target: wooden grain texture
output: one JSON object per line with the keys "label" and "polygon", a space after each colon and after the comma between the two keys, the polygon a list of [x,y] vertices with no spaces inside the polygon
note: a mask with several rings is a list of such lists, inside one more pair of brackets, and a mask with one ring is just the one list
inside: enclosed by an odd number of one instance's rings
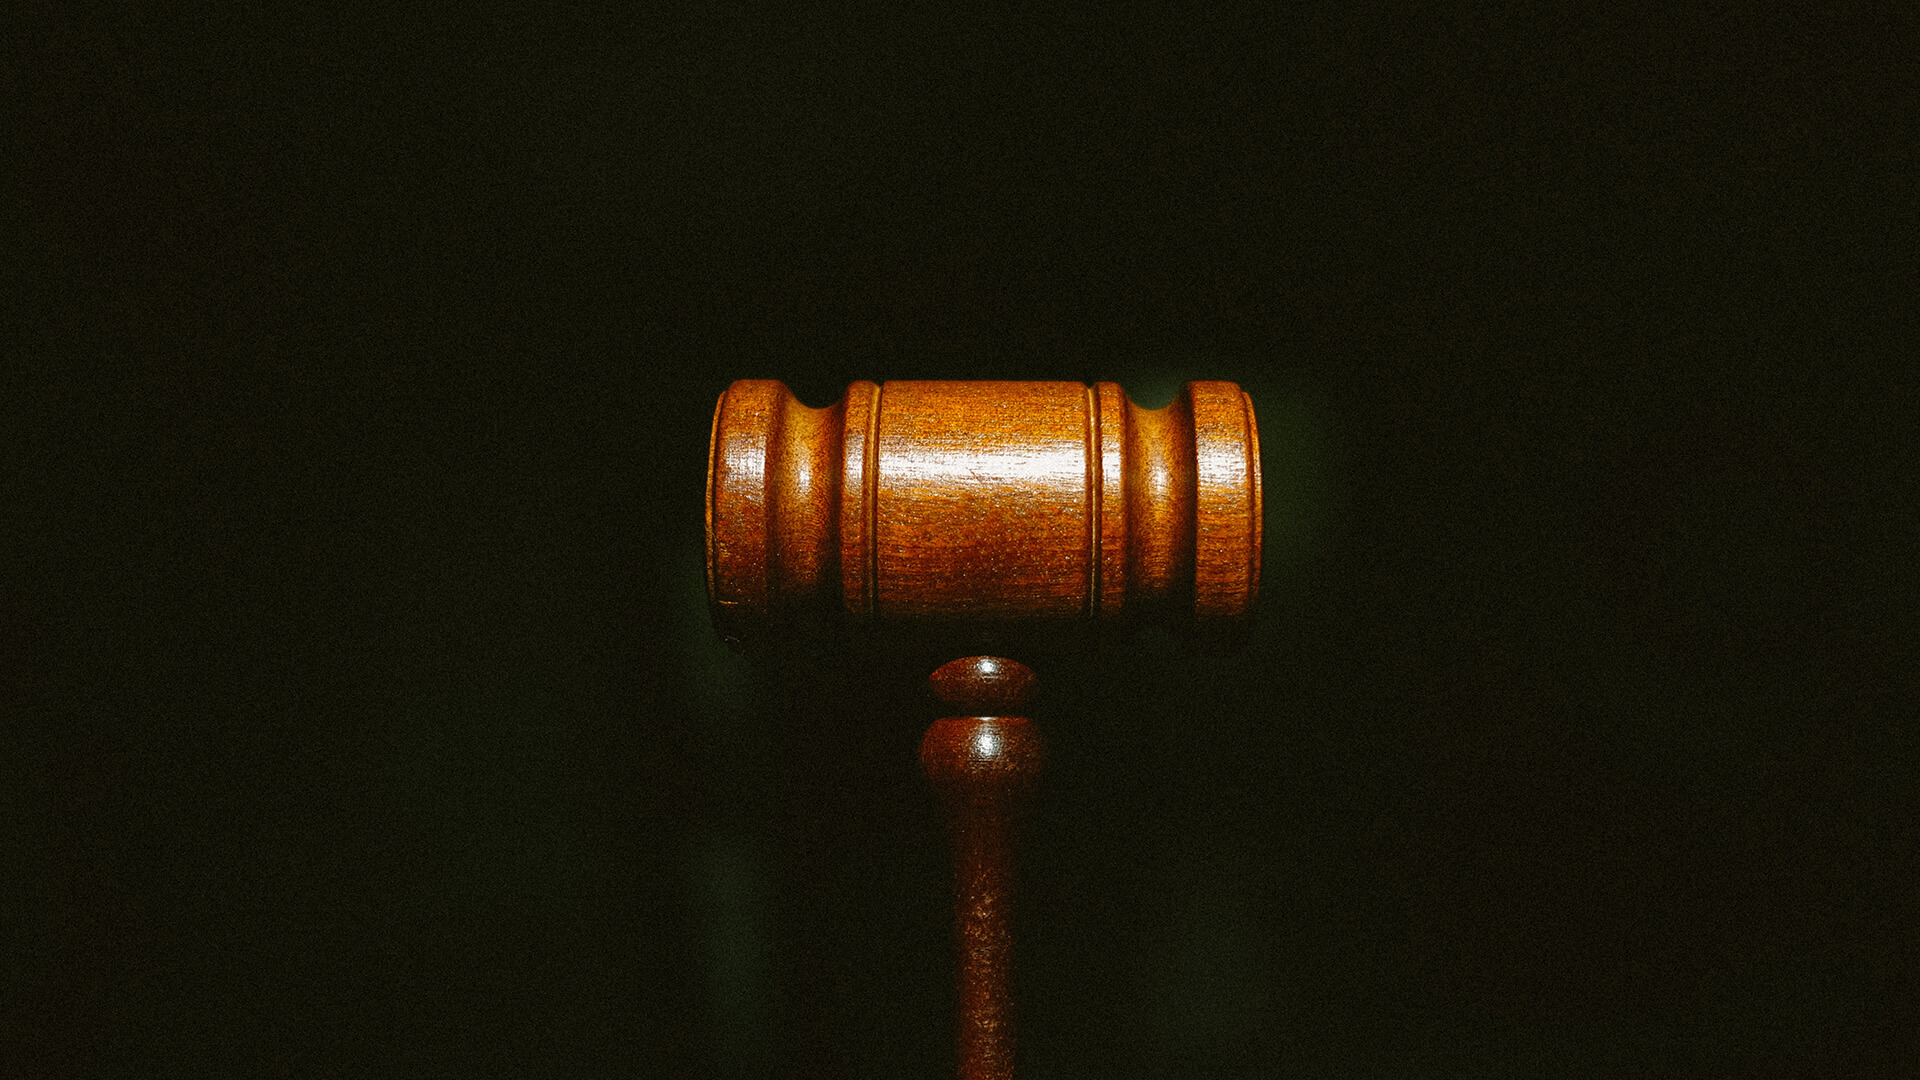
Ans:
{"label": "wooden grain texture", "polygon": [[[1014,1072],[1016,1041],[1012,979],[1013,950],[1014,846],[1020,820],[1044,763],[1044,744],[1031,721],[1020,716],[968,715],[943,718],[929,727],[920,750],[921,764],[945,805],[953,848],[956,912],[954,935],[956,959],[956,1057],[959,1080],[1011,1080]],[[1032,671],[1012,661],[990,657],[972,657],[945,665],[933,676],[934,687],[954,706],[977,714],[1017,707],[1033,684]]]}
{"label": "wooden grain texture", "polygon": [[1095,497],[1090,479],[1087,387],[1078,383],[907,382],[882,387],[877,516],[877,610],[882,616],[933,618],[951,616],[1070,618],[1089,613]]}
{"label": "wooden grain texture", "polygon": [[1251,611],[1258,593],[1262,512],[1257,431],[1251,402],[1232,382],[1192,382],[1163,409],[1141,410],[1113,383],[1029,382],[855,382],[841,401],[822,409],[808,409],[775,380],[741,380],[724,392],[716,408],[708,473],[707,556],[709,594],[717,626],[730,636],[760,630],[800,613],[823,613],[857,621],[1095,621],[1126,616],[1220,624],[1238,622]]}

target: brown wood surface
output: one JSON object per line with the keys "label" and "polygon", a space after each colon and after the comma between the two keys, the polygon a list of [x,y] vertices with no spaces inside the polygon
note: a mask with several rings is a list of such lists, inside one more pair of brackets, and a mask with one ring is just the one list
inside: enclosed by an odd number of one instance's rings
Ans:
{"label": "brown wood surface", "polygon": [[[944,802],[952,840],[956,906],[956,1055],[959,1080],[1012,1080],[1016,1046],[1012,984],[1013,945],[1014,847],[1019,820],[1042,768],[1045,747],[1034,725],[1027,718],[998,715],[960,715],[938,720],[927,731],[920,750],[921,764]],[[1033,684],[1033,672],[1016,662],[992,657],[972,657],[946,664],[931,679],[937,692],[952,705],[973,714],[1019,709]]]}
{"label": "brown wood surface", "polygon": [[721,396],[716,409],[710,457],[707,515],[709,593],[717,623],[727,634],[747,633],[799,612],[830,612],[859,621],[1075,621],[1134,615],[1230,624],[1250,613],[1258,593],[1262,512],[1257,432],[1250,399],[1230,382],[1193,382],[1161,410],[1140,409],[1113,383],[1029,382],[855,382],[842,400],[824,409],[807,408],[775,380],[741,380]]}
{"label": "brown wood surface", "polygon": [[[1230,382],[1192,382],[1163,409],[1141,410],[1110,382],[855,382],[841,401],[822,409],[807,408],[776,381],[743,379],[720,397],[714,419],[708,476],[706,569],[715,625],[734,640],[772,635],[802,616],[824,614],[876,625],[936,625],[949,622],[1090,623],[1126,616],[1171,619],[1209,630],[1233,625],[1251,612],[1259,586],[1262,512],[1257,432],[1249,398]],[[1015,827],[1042,764],[1043,743],[1031,722],[1016,715],[1032,685],[1032,671],[1012,661],[975,656],[943,666],[933,677],[934,689],[963,713],[935,722],[921,744],[921,762],[947,807],[954,847],[959,1057],[961,1080],[1007,1080],[1012,1076],[1012,858]]]}

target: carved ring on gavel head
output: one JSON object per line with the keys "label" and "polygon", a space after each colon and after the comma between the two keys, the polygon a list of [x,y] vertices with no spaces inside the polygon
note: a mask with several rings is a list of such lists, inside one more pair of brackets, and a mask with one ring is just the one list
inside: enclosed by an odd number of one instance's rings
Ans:
{"label": "carved ring on gavel head", "polygon": [[809,409],[776,380],[740,380],[720,396],[714,417],[707,491],[707,584],[716,626],[735,641],[757,635],[794,614],[830,614],[854,623],[947,622],[1065,623],[1142,617],[1211,627],[1237,622],[1252,609],[1259,586],[1262,514],[1257,432],[1251,402],[1233,382],[1191,382],[1163,409],[1141,409],[1114,383],[917,381],[851,384],[841,402]]}

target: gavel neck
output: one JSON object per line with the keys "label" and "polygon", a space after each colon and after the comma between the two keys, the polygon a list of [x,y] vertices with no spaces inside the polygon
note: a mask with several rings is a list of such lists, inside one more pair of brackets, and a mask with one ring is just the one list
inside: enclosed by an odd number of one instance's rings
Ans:
{"label": "gavel neck", "polygon": [[[1019,828],[1044,760],[1044,745],[1033,722],[1018,716],[962,715],[935,721],[922,741],[921,762],[945,805],[952,842],[955,893],[956,1031],[958,1073],[961,1080],[1012,1080],[1015,1046],[1012,983],[1013,952],[1014,848]],[[1023,665],[990,657],[972,657],[943,666],[932,679],[935,690],[953,706],[982,713],[1020,709],[1033,683],[1032,672]]]}

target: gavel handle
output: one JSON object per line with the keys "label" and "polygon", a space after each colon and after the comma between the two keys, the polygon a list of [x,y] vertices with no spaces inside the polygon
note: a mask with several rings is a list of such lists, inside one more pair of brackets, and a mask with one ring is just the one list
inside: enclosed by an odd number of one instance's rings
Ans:
{"label": "gavel handle", "polygon": [[921,747],[922,764],[946,805],[952,842],[956,897],[955,939],[958,1077],[962,1080],[1012,1080],[1016,1036],[1010,980],[1012,964],[1013,848],[1018,822],[1043,762],[1044,746],[1031,721],[1021,717],[956,716],[939,720],[929,729]]}

